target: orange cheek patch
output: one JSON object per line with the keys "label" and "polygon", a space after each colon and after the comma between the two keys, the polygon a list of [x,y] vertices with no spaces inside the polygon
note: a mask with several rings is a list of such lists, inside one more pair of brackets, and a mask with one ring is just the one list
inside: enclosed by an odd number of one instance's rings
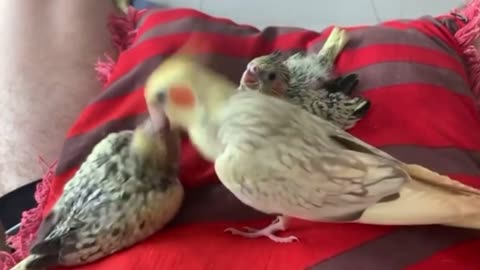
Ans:
{"label": "orange cheek patch", "polygon": [[195,103],[195,98],[191,89],[187,87],[178,86],[176,87],[172,87],[169,92],[169,97],[173,103],[177,105],[189,107],[193,106]]}

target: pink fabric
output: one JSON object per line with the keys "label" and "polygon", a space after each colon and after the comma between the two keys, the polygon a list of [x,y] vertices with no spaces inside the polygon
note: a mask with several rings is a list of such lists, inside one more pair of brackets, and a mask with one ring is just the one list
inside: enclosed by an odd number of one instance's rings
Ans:
{"label": "pink fabric", "polygon": [[29,255],[29,250],[31,243],[35,240],[36,234],[42,220],[42,213],[45,206],[46,200],[49,194],[52,178],[53,178],[56,165],[56,162],[50,165],[40,157],[38,162],[44,171],[44,174],[41,182],[37,184],[34,196],[37,203],[36,207],[27,211],[23,212],[19,230],[17,234],[8,238],[7,243],[16,251],[12,254],[4,253],[0,253],[0,270],[8,270],[24,258]]}
{"label": "pink fabric", "polygon": [[468,20],[467,24],[462,27],[456,32],[455,37],[462,48],[464,57],[467,62],[470,77],[473,87],[472,91],[474,94],[476,99],[477,105],[480,104],[480,55],[477,49],[474,45],[474,41],[479,38],[480,30],[480,0],[470,0],[463,9],[453,11],[462,15]]}

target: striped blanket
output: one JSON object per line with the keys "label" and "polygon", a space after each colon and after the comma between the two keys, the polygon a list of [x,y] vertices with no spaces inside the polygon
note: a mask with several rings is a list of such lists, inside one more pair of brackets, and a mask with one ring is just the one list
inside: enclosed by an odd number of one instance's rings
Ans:
{"label": "striped blanket", "polygon": [[[188,189],[186,202],[180,214],[170,228],[132,248],[80,269],[252,269],[292,269],[341,270],[410,269],[461,270],[480,269],[480,239],[477,232],[439,226],[405,227],[373,226],[354,224],[329,224],[295,221],[290,231],[302,240],[293,244],[276,244],[266,239],[245,239],[223,233],[223,229],[230,226],[263,226],[272,219],[238,202],[217,180],[211,163],[203,160],[190,144],[188,138],[184,138],[181,166],[181,180]],[[360,81],[354,93],[372,100],[372,107],[366,118],[349,132],[406,162],[417,163],[473,186],[480,187],[480,117],[473,100],[468,69],[462,57],[464,51],[453,34],[466,24],[452,15],[440,18],[424,17],[414,20],[389,21],[378,25],[346,28],[352,39],[338,58],[335,72],[342,74],[353,72],[358,73]],[[316,31],[286,27],[270,27],[260,30],[250,26],[237,24],[227,19],[213,17],[191,9],[164,9],[141,11],[131,9],[128,17],[116,22],[114,37],[123,50],[112,69],[107,72],[103,91],[85,108],[69,131],[55,174],[45,213],[49,210],[61,193],[63,185],[75,172],[97,142],[110,132],[133,128],[147,115],[143,95],[143,87],[150,72],[186,41],[193,32],[210,42],[211,46],[199,52],[199,56],[208,59],[208,65],[237,83],[248,61],[276,49],[284,51],[319,51],[332,28]]]}

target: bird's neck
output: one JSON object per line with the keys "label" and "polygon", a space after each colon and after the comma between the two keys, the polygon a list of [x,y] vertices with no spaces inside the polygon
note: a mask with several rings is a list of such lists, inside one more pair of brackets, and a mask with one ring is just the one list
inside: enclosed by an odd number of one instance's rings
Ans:
{"label": "bird's neck", "polygon": [[207,105],[207,108],[209,108],[210,113],[215,113],[221,110],[222,110],[223,107],[228,101],[232,96],[239,92],[235,85],[228,81],[227,81],[223,83],[219,83],[218,85],[212,86],[211,93],[208,99],[208,100],[205,101]]}
{"label": "bird's neck", "polygon": [[215,126],[211,125],[194,125],[189,130],[189,136],[192,143],[203,157],[208,160],[212,162],[216,160],[218,156],[222,154],[224,147],[218,137],[218,130]]}
{"label": "bird's neck", "polygon": [[156,138],[153,136],[156,134],[150,134],[150,131],[146,130],[142,127],[137,127],[134,132],[130,148],[133,153],[144,159],[151,159],[155,158],[158,159],[157,162],[162,162],[166,153],[166,149],[159,149],[160,143],[155,141]]}

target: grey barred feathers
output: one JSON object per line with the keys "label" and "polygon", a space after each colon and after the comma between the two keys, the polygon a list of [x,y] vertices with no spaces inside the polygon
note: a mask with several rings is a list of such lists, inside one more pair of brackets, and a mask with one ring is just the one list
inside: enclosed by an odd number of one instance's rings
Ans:
{"label": "grey barred feathers", "polygon": [[63,193],[43,222],[38,232],[37,238],[30,251],[30,256],[12,269],[42,269],[57,266],[73,266],[92,262],[135,244],[161,229],[174,217],[182,203],[184,193],[182,185],[177,178],[179,150],[179,139],[176,131],[156,130],[148,122],[133,131],[123,131],[109,134],[95,146],[90,154],[70,181],[65,185]]}

